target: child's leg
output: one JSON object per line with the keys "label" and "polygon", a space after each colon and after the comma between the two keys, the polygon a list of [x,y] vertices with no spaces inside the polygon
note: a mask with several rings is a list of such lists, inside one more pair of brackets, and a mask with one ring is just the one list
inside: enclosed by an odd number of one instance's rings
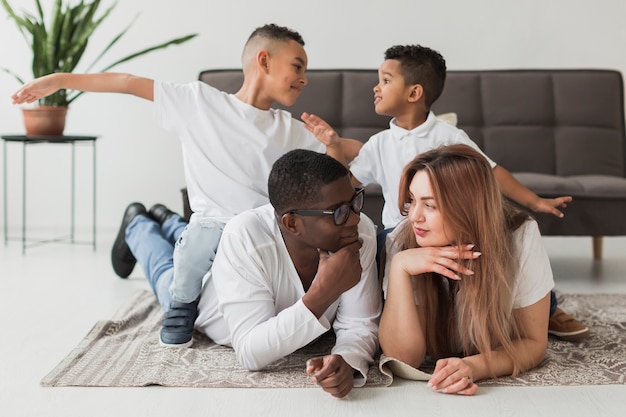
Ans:
{"label": "child's leg", "polygon": [[392,232],[395,228],[387,228],[377,233],[377,244],[376,263],[379,271],[384,270],[384,265],[381,265],[382,260],[381,259],[385,245],[386,239],[388,234]]}
{"label": "child's leg", "polygon": [[184,303],[191,303],[199,297],[202,287],[202,279],[212,266],[222,232],[224,224],[220,222],[204,221],[191,221],[177,239],[174,251],[174,278],[170,288],[172,300]]}
{"label": "child's leg", "polygon": [[550,293],[550,309],[549,316],[551,317],[555,312],[558,306],[558,301],[554,290],[553,289]]}
{"label": "child's leg", "polygon": [[[202,279],[212,266],[223,227],[223,223],[215,223],[201,224],[197,221],[192,221],[183,230],[176,242],[173,254],[173,278],[167,291],[172,299],[165,312],[160,333],[160,341],[163,346],[186,347],[192,344],[192,335],[197,314],[197,307],[202,287]],[[171,216],[163,223],[164,235],[168,235],[168,228],[173,227],[169,222],[177,221],[176,216]]]}
{"label": "child's leg", "polygon": [[168,311],[171,299],[169,288],[173,279],[173,246],[162,237],[159,224],[153,220],[146,216],[141,215],[132,220],[126,230],[126,242],[129,248],[143,269],[155,295],[164,311]]}
{"label": "child's leg", "polygon": [[172,212],[161,225],[161,233],[164,238],[174,247],[177,241],[181,235],[188,224],[181,216],[177,214]]}

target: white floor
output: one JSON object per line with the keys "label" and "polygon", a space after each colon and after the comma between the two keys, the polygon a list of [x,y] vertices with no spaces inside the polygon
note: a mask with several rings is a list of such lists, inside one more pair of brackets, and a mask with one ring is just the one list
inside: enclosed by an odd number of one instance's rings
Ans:
{"label": "white floor", "polygon": [[[0,304],[0,416],[169,416],[294,416],[390,416],[395,415],[464,416],[626,416],[626,385],[540,388],[482,388],[474,398],[455,397],[432,392],[421,382],[400,382],[388,388],[356,389],[345,400],[337,400],[317,389],[181,389],[156,387],[142,388],[41,388],[38,382],[75,347],[98,320],[109,318],[139,288],[148,288],[139,267],[128,280],[117,279],[110,266],[109,249],[114,237],[114,230],[99,236],[97,252],[84,245],[53,244],[30,248],[23,256],[19,242],[9,242],[8,246],[0,248],[0,282],[3,298]],[[555,274],[558,289],[563,292],[590,293],[626,293],[626,238],[607,238],[604,245],[605,259],[600,262],[591,261],[591,242],[589,238],[553,238],[545,238]]]}

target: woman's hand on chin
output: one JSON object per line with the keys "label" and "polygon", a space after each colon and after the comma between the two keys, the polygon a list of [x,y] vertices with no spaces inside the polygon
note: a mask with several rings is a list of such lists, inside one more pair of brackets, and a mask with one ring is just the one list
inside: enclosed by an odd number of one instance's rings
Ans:
{"label": "woman's hand on chin", "polygon": [[408,249],[398,253],[394,257],[392,261],[392,267],[401,268],[407,275],[416,275],[431,272],[437,273],[448,278],[456,280],[461,280],[459,274],[464,275],[473,275],[474,272],[458,263],[457,259],[476,259],[482,254],[473,250],[474,244],[463,245],[460,249],[456,246],[436,247],[424,247]]}

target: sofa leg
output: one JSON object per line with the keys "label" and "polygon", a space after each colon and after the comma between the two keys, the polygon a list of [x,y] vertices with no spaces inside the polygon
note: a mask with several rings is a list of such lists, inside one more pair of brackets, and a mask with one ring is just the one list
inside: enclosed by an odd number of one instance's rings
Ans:
{"label": "sofa leg", "polygon": [[593,256],[594,260],[601,260],[602,258],[603,246],[603,240],[602,236],[594,236],[592,238],[593,252]]}

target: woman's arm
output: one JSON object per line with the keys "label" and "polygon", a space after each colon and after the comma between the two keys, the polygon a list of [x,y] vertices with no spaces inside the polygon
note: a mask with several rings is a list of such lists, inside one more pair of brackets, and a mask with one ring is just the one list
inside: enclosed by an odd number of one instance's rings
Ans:
{"label": "woman's arm", "polygon": [[426,352],[425,334],[424,330],[425,322],[425,317],[423,308],[415,304],[414,293],[411,276],[422,274],[428,272],[434,272],[452,279],[460,279],[458,274],[473,275],[472,271],[458,264],[455,259],[477,259],[481,253],[472,251],[473,245],[466,245],[460,253],[457,247],[434,247],[410,249],[400,252],[393,256],[390,267],[386,301],[384,307],[379,328],[379,340],[383,351],[386,355],[400,360],[417,368],[421,365]]}
{"label": "woman's arm", "polygon": [[[438,361],[433,376],[429,382],[433,389],[448,393],[471,394],[476,392],[475,381],[495,376],[511,375],[513,371],[513,360],[507,353],[500,349],[492,350],[490,358],[483,354],[479,354],[462,358],[449,358]],[[544,359],[547,347],[550,297],[549,292],[539,301],[527,307],[514,310],[513,314],[520,326],[520,339],[513,342],[514,355],[522,360],[522,371],[534,368]],[[489,364],[493,373],[489,373]]]}
{"label": "woman's arm", "polygon": [[398,359],[416,368],[420,366],[423,361],[426,351],[424,328],[425,324],[423,309],[415,304],[414,291],[410,275],[402,267],[402,255],[407,256],[408,250],[398,254],[392,259],[389,276],[387,295],[379,327],[379,342],[385,355]]}

